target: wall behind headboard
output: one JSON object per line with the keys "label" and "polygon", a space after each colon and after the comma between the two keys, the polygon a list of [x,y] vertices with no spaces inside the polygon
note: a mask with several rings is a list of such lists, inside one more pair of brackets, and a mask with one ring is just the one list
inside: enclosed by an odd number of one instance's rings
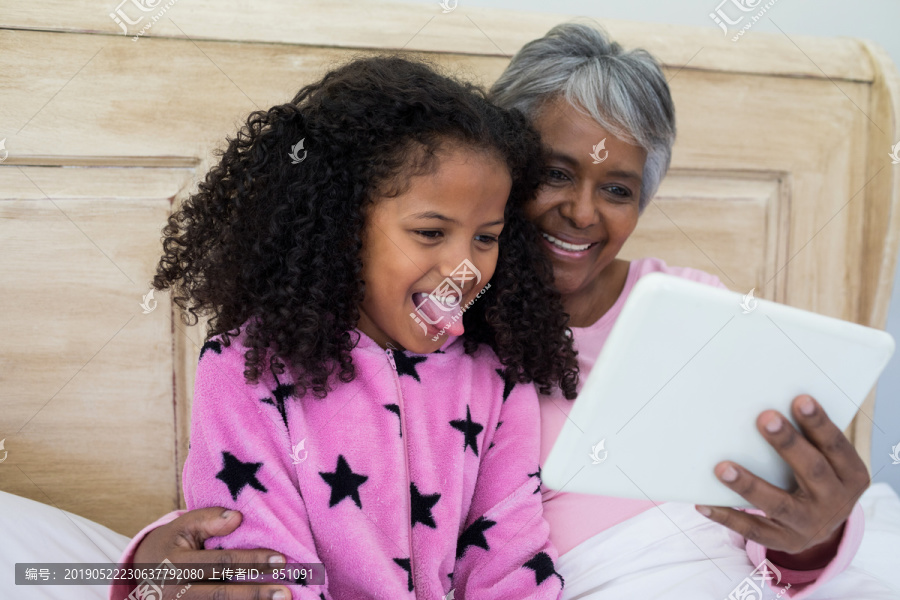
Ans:
{"label": "wall behind headboard", "polygon": [[[350,56],[385,49],[422,53],[453,71],[489,85],[520,46],[570,17],[463,7],[444,14],[438,5],[272,0],[195,0],[142,13],[132,1],[99,6],[82,0],[53,0],[32,4],[0,2],[0,66],[3,94],[0,134],[10,155],[0,165],[0,317],[5,335],[0,345],[0,433],[9,456],[0,466],[0,489],[76,512],[129,535],[160,514],[181,505],[180,474],[186,451],[193,373],[205,331],[183,325],[164,293],[142,304],[158,259],[160,231],[167,216],[211,166],[212,152],[249,112],[289,100],[298,88]],[[816,60],[813,66],[783,37],[758,35],[733,45],[713,30],[602,21],[613,37],[627,47],[644,46],[663,62],[677,105],[679,133],[670,174],[622,254],[629,258],[648,255],[715,273],[731,288],[865,324],[884,326],[900,229],[900,187],[883,146],[885,132],[897,139],[898,76],[880,49],[853,39],[793,38]],[[859,448],[868,445],[872,410],[866,405],[852,433]]]}

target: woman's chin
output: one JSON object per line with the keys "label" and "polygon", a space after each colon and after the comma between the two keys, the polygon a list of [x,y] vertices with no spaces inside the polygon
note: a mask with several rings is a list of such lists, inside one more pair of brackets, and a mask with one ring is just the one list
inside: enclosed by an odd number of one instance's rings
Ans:
{"label": "woman's chin", "polygon": [[564,297],[575,294],[586,288],[592,279],[588,273],[574,272],[570,269],[563,269],[554,264],[554,288]]}

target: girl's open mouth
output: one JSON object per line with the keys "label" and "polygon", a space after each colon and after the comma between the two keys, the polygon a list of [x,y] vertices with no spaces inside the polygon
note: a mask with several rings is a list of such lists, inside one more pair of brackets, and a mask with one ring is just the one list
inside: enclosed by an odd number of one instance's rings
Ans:
{"label": "girl's open mouth", "polygon": [[418,315],[436,335],[444,331],[450,335],[457,336],[462,335],[464,331],[462,316],[463,312],[461,298],[454,296],[446,296],[442,297],[432,294],[417,292],[412,295],[412,301]]}

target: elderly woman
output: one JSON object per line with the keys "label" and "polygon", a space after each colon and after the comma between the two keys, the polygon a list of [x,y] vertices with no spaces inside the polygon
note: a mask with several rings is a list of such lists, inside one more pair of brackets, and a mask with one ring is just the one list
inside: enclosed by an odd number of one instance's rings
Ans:
{"label": "elderly woman", "polygon": [[[528,115],[551,150],[545,184],[530,208],[529,217],[540,230],[574,334],[582,375],[589,372],[636,281],[645,274],[660,271],[724,288],[716,277],[691,269],[669,267],[657,258],[629,262],[616,258],[668,169],[675,136],[674,108],[666,81],[656,61],[644,50],[626,51],[589,26],[565,24],[523,47],[491,89],[492,100],[506,108],[518,108]],[[722,482],[768,515],[752,514],[725,507],[696,507],[702,514],[742,535],[754,566],[766,557],[780,568],[782,585],[792,583],[787,597],[801,597],[845,567],[853,557],[862,535],[862,513],[853,507],[869,483],[867,470],[852,445],[811,398],[803,395],[793,402],[793,414],[803,434],[775,411],[765,411],[756,421],[760,432],[793,468],[800,488],[792,494],[778,489],[730,461],[717,465],[716,473]],[[589,539],[656,506],[651,502],[544,490],[544,514],[551,526],[551,538],[560,553],[559,571],[567,578],[567,596],[580,573],[570,551],[577,547],[597,564],[602,546],[592,553]],[[542,461],[547,457],[573,403],[558,394],[542,398]],[[601,140],[605,140],[605,159],[597,163],[590,151]],[[578,586],[581,593],[599,582]]]}
{"label": "elderly woman", "polygon": [[[542,244],[554,267],[555,284],[569,313],[583,375],[589,372],[635,282],[647,273],[659,271],[722,287],[717,277],[695,270],[671,267],[653,258],[628,262],[617,257],[668,169],[675,136],[674,107],[665,78],[657,62],[643,50],[625,51],[599,31],[585,25],[563,24],[522,48],[490,91],[493,100],[501,106],[517,108],[529,116],[551,150],[544,186],[530,207],[529,216],[542,233]],[[552,539],[561,556],[557,569],[566,580],[564,596],[621,597],[631,589],[618,583],[638,580],[686,549],[700,548],[700,562],[737,565],[724,583],[704,587],[704,573],[684,567],[680,581],[668,580],[669,592],[680,598],[700,589],[714,589],[713,597],[726,595],[736,572],[738,580],[765,559],[777,566],[787,597],[802,598],[849,564],[862,537],[862,514],[856,502],[870,482],[865,466],[851,444],[810,396],[796,397],[791,408],[800,431],[774,410],[760,414],[756,427],[794,470],[799,489],[790,493],[774,487],[737,464],[723,461],[714,471],[722,482],[761,510],[747,512],[725,507],[666,505],[667,510],[652,510],[653,502],[541,490]],[[165,558],[177,563],[268,562],[274,553],[264,550],[202,550],[205,538],[228,533],[240,525],[240,513],[211,508],[172,513],[138,534],[125,554],[125,562],[158,563]],[[573,403],[558,395],[542,397],[542,460],[546,458]],[[276,598],[287,590],[271,586],[231,586],[227,598]],[[687,532],[687,545],[646,539],[660,524]],[[700,545],[711,536],[727,537],[735,552],[711,556]],[[191,588],[191,598],[218,598],[215,586]],[[605,139],[605,160],[595,161],[590,150]]]}

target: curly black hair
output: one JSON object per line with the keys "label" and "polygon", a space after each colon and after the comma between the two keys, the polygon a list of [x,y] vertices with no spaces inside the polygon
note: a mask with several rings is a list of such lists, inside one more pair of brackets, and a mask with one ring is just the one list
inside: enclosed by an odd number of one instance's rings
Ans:
{"label": "curly black hair", "polygon": [[499,245],[498,263],[489,289],[464,315],[464,348],[469,354],[485,343],[497,353],[509,381],[536,383],[545,395],[556,386],[573,399],[579,370],[559,294],[552,287],[552,266],[538,247],[538,233],[522,210],[541,183],[545,151],[540,138],[521,113],[492,106],[479,87],[439,73],[433,65],[396,56],[358,58],[327,73],[321,81],[301,88],[291,102],[251,113],[234,138],[228,137],[219,161],[163,227],[163,253],[151,285],[158,290],[172,288],[172,301],[182,309],[181,318],[186,325],[196,325],[198,315],[209,315],[206,340],[220,334],[226,347],[246,324],[245,379],[255,385],[267,354],[271,371],[282,374],[285,360],[294,368],[296,393],[324,397],[331,388],[332,375],[347,383],[356,376],[350,353],[358,342],[359,307],[365,293],[361,257],[366,211],[375,198],[401,194],[412,176],[433,172],[437,167],[435,152],[451,144],[494,154],[509,168],[513,183]]}

